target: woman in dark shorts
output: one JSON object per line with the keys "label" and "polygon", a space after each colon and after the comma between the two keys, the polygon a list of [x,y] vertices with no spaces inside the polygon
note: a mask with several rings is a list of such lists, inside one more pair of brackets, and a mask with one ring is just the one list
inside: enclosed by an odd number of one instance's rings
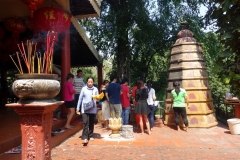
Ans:
{"label": "woman in dark shorts", "polygon": [[64,95],[65,107],[69,109],[69,112],[67,116],[67,121],[65,127],[65,128],[69,129],[73,129],[71,128],[75,127],[70,125],[71,120],[75,113],[75,111],[74,98],[73,98],[76,91],[73,89],[73,85],[72,82],[73,84],[74,75],[70,73],[69,75],[68,73],[66,80],[67,80],[64,87]]}
{"label": "woman in dark shorts", "polygon": [[146,87],[144,87],[143,82],[142,80],[138,80],[137,85],[136,95],[135,99],[137,102],[137,104],[135,110],[136,113],[139,114],[139,122],[141,130],[141,133],[144,133],[143,125],[143,121],[147,122],[146,123],[147,128],[149,136],[151,134],[149,122],[147,117],[148,117],[149,112],[150,114],[150,109],[147,102],[148,96],[148,91]]}

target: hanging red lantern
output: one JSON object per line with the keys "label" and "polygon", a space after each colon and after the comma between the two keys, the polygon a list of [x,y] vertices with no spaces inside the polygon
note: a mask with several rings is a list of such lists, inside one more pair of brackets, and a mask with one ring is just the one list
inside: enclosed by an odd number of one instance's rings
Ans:
{"label": "hanging red lantern", "polygon": [[60,9],[52,7],[45,7],[37,10],[34,14],[34,26],[36,26],[42,30],[47,31],[59,32],[63,32],[70,28],[71,21],[71,14],[64,11]]}
{"label": "hanging red lantern", "polygon": [[22,2],[28,5],[28,10],[31,12],[30,17],[33,17],[33,13],[37,10],[37,6],[41,6],[39,5],[43,4],[44,0],[21,0]]}
{"label": "hanging red lantern", "polygon": [[26,31],[26,29],[27,29],[25,24],[24,21],[16,17],[12,18],[8,18],[8,19],[4,21],[4,25],[6,29],[12,32],[12,37],[17,38],[19,38],[19,33]]}
{"label": "hanging red lantern", "polygon": [[1,27],[0,28],[0,39],[2,39],[4,37],[5,33],[4,29]]}

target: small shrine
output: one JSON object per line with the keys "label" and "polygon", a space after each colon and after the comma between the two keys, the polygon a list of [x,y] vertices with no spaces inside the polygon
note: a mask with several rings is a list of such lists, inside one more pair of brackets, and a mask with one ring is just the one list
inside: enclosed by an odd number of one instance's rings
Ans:
{"label": "small shrine", "polygon": [[[203,52],[201,44],[197,43],[192,32],[187,28],[189,27],[188,23],[181,23],[182,30],[177,35],[178,38],[173,46],[172,45],[168,73],[168,83],[166,99],[166,106],[164,124],[169,125],[175,125],[175,120],[174,113],[172,108],[171,99],[171,90],[175,88],[173,88],[173,81],[180,81],[181,87],[185,89],[187,93],[187,97],[189,102],[189,106],[186,106],[187,112],[187,116],[189,123],[189,127],[202,127],[206,128],[218,125],[218,123],[216,119],[215,110],[213,105],[213,101],[209,84]],[[183,121],[181,124],[183,125]]]}

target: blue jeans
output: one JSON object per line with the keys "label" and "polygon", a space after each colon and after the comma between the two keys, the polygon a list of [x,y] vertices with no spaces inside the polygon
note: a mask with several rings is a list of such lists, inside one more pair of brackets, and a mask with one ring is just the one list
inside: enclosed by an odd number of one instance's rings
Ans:
{"label": "blue jeans", "polygon": [[150,128],[153,128],[154,124],[154,118],[155,106],[153,105],[149,105],[150,111],[150,113],[148,115],[148,119],[150,123]]}
{"label": "blue jeans", "polygon": [[129,123],[129,119],[130,109],[130,105],[129,107],[123,108],[122,109],[122,121],[123,125],[128,125]]}

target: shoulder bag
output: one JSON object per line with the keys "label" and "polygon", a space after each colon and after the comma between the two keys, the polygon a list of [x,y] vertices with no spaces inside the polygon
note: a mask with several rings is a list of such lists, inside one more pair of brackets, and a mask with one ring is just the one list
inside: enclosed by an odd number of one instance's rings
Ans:
{"label": "shoulder bag", "polygon": [[[94,106],[93,97],[91,101],[87,103],[83,103],[84,111],[85,112],[86,112],[92,109]],[[93,89],[92,91],[92,96],[93,94]]]}

